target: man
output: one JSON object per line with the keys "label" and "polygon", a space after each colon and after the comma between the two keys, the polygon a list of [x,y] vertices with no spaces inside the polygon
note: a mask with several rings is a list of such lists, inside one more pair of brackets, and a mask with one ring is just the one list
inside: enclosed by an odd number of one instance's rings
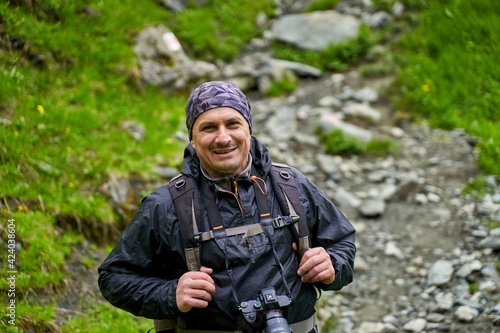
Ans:
{"label": "man", "polygon": [[[110,303],[136,315],[154,319],[176,319],[178,332],[213,331],[225,332],[262,330],[267,317],[255,319],[255,312],[261,316],[268,310],[260,312],[261,296],[271,288],[279,299],[284,300],[283,309],[265,314],[276,313],[277,317],[285,317],[295,333],[317,332],[314,306],[317,299],[317,288],[325,290],[338,290],[352,281],[355,251],[354,238],[355,230],[349,222],[315,185],[296,169],[289,168],[292,174],[282,173],[294,177],[300,201],[300,218],[305,224],[312,246],[300,257],[298,252],[299,242],[293,226],[273,228],[269,221],[278,217],[291,215],[278,200],[282,195],[271,174],[272,164],[268,150],[252,135],[252,119],[248,99],[233,83],[217,81],[203,83],[191,93],[186,106],[186,121],[190,142],[186,149],[181,173],[194,180],[203,205],[201,226],[202,232],[210,231],[213,236],[199,244],[201,268],[188,272],[179,217],[168,186],[164,186],[147,196],[125,231],[121,239],[99,269],[99,285],[103,295]],[[242,233],[232,235],[229,231],[242,229]],[[251,311],[247,318],[243,318],[244,311]],[[183,214],[199,213],[188,209]]]}

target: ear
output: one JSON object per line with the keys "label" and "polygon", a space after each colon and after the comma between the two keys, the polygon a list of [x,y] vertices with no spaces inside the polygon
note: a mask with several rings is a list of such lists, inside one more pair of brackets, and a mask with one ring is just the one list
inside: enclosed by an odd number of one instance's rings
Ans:
{"label": "ear", "polygon": [[191,139],[190,142],[191,146],[196,150],[195,144],[193,139]]}

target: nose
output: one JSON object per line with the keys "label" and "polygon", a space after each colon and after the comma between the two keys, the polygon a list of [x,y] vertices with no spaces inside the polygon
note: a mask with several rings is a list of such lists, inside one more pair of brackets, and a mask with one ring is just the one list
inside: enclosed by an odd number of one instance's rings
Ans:
{"label": "nose", "polygon": [[220,126],[217,135],[216,142],[217,144],[226,145],[231,141],[231,137],[229,132],[227,128],[224,127],[226,126]]}

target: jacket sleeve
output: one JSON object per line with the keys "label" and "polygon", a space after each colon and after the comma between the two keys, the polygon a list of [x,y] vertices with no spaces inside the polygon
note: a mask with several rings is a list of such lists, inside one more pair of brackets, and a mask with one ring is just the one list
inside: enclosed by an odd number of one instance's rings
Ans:
{"label": "jacket sleeve", "polygon": [[305,213],[308,218],[308,223],[312,247],[323,247],[331,257],[332,263],[335,270],[335,280],[331,285],[318,284],[318,287],[325,290],[339,290],[353,281],[353,277],[354,261],[356,249],[355,244],[355,229],[345,216],[339,210],[325,195],[320,189],[302,174],[298,171],[294,170],[298,188],[305,209]]}
{"label": "jacket sleeve", "polygon": [[154,192],[144,199],[141,205],[125,230],[121,238],[114,248],[98,269],[99,275],[99,287],[103,296],[112,304],[135,315],[155,319],[174,317],[178,310],[176,304],[175,295],[178,279],[173,275],[165,272],[171,272],[177,255],[171,250],[173,220],[177,217],[172,211],[173,204],[169,206],[170,198],[167,188]]}

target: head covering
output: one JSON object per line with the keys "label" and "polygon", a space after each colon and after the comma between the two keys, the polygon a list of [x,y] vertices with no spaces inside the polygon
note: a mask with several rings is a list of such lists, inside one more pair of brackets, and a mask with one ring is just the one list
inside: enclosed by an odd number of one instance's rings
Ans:
{"label": "head covering", "polygon": [[217,81],[213,81],[209,82],[205,82],[194,90],[192,92],[186,104],[186,126],[188,130],[190,140],[192,137],[192,127],[197,117],[202,113],[211,109],[219,107],[230,107],[241,113],[248,123],[250,129],[250,133],[252,133],[252,123],[251,108],[248,99],[238,87],[233,82]]}

